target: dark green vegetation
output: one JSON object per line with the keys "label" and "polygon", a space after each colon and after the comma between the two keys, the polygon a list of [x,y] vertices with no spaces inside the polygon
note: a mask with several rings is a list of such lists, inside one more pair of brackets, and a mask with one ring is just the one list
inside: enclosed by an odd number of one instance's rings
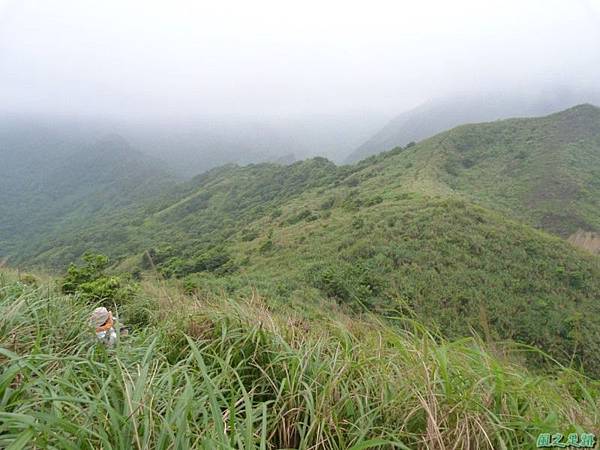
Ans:
{"label": "dark green vegetation", "polygon": [[[118,210],[100,220],[91,220],[71,233],[54,233],[49,250],[36,255],[26,254],[26,261],[60,267],[72,261],[75,255],[81,255],[88,249],[98,250],[110,255],[123,258],[145,250],[159,263],[175,257],[187,261],[195,255],[203,254],[208,247],[222,247],[230,236],[238,231],[243,225],[275,212],[277,206],[313,187],[325,184],[338,176],[337,167],[323,157],[287,166],[272,164],[251,165],[243,168],[231,165],[211,170],[173,189],[166,189],[158,196],[148,195],[149,199],[126,210]],[[172,261],[174,269],[181,273],[187,269],[179,270],[176,262]]]}
{"label": "dark green vegetation", "polygon": [[[91,222],[104,222],[124,211],[133,213],[134,204],[142,199],[157,195],[164,189],[174,184],[175,178],[162,168],[161,164],[134,150],[119,136],[108,136],[89,146],[82,137],[68,136],[43,129],[33,128],[29,125],[20,127],[14,125],[0,129],[0,258],[11,255],[10,262],[15,263],[30,256],[53,248],[56,244],[54,240],[57,236],[68,236],[76,230],[84,228]],[[71,254],[73,259],[81,254]]]}
{"label": "dark green vegetation", "polygon": [[[580,229],[591,231],[600,231],[600,109],[590,105],[582,105],[543,118],[525,119],[513,119],[483,124],[461,126],[426,140],[409,149],[392,151],[366,160],[362,164],[368,163],[364,172],[375,171],[380,175],[374,181],[393,180],[401,190],[426,192],[431,194],[458,196],[504,213],[555,234],[566,237]],[[369,180],[369,189],[376,189]]]}
{"label": "dark green vegetation", "polygon": [[[137,301],[150,311],[149,319],[110,351],[96,344],[86,322],[93,304],[78,295],[64,297],[43,282],[36,287],[17,281],[14,273],[3,271],[0,280],[0,447],[12,450],[34,448],[89,449],[285,448],[316,449],[468,448],[530,449],[540,432],[597,432],[600,414],[600,385],[571,370],[553,366],[552,375],[538,375],[511,361],[512,347],[496,344],[493,349],[473,338],[450,342],[430,334],[414,322],[401,329],[384,324],[376,316],[350,317],[325,305],[302,305],[302,316],[283,309],[272,310],[258,295],[235,301],[219,296],[186,297],[153,279],[141,283]],[[128,325],[139,311],[118,312]]]}
{"label": "dark green vegetation", "polygon": [[[287,165],[222,166],[178,185],[159,165],[142,163],[135,151],[106,143],[88,154],[68,153],[47,173],[35,165],[34,176],[17,170],[5,183],[0,254],[11,262],[65,271],[58,288],[36,277],[0,273],[0,447],[119,448],[493,448],[532,448],[537,432],[599,432],[600,333],[600,258],[571,245],[564,237],[591,247],[600,228],[600,110],[587,104],[546,117],[461,126],[421,142],[368,158],[356,165],[338,167],[322,157]],[[109,351],[95,345],[85,319],[98,303],[110,307],[134,330],[127,343]],[[22,191],[10,183],[20,176]]]}
{"label": "dark green vegetation", "polygon": [[398,146],[404,146],[413,141],[419,141],[462,124],[487,122],[514,117],[532,117],[546,115],[580,103],[589,102],[600,104],[600,92],[573,92],[564,91],[559,94],[555,91],[551,93],[533,93],[497,92],[481,93],[477,95],[458,95],[431,100],[415,108],[397,116],[347,157],[347,162],[352,163]]}
{"label": "dark green vegetation", "polygon": [[275,305],[329,298],[351,311],[369,309],[390,317],[412,315],[453,338],[477,333],[489,340],[510,339],[542,348],[563,363],[583,368],[591,374],[600,374],[600,263],[597,257],[578,250],[560,238],[534,229],[531,225],[565,237],[580,228],[598,232],[600,220],[600,110],[587,104],[544,118],[511,120],[459,127],[422,142],[370,158],[354,166],[337,167],[322,157],[286,166],[271,164],[221,167],[137,203],[135,207],[116,209],[110,216],[90,221],[68,233],[55,233],[40,254],[22,253],[24,262],[62,267],[89,248],[107,254],[116,262],[116,269],[134,274],[156,271],[166,278],[185,278],[185,289],[245,295],[254,287]]}
{"label": "dark green vegetation", "polygon": [[81,266],[70,265],[64,278],[61,284],[61,289],[63,293],[72,294],[78,294],[80,298],[89,302],[103,302],[105,306],[109,308],[118,303],[121,307],[134,297],[134,292],[131,285],[127,283],[122,277],[112,274],[105,273],[109,263],[109,259],[105,256],[86,253],[82,258],[85,264]]}

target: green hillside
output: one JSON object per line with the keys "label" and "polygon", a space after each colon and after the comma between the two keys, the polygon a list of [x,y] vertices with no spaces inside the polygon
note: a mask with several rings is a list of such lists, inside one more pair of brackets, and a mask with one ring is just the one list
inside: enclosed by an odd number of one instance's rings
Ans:
{"label": "green hillside", "polygon": [[565,237],[579,229],[598,230],[600,112],[596,107],[585,105],[541,119],[518,119],[459,127],[417,144],[364,160],[359,165],[338,167],[321,157],[287,166],[272,164],[221,167],[104,218],[85,221],[69,231],[45,239],[41,251],[20,253],[22,262],[63,268],[89,248],[110,255],[117,269],[134,273],[157,270],[164,278],[183,278],[187,290],[245,295],[255,287],[274,305],[330,298],[351,312],[376,311],[388,317],[413,316],[453,338],[476,333],[492,341],[510,339],[542,348],[560,361],[600,374],[599,258],[577,249],[558,237],[534,229],[530,224]]}
{"label": "green hillside", "polygon": [[[356,199],[365,206],[331,208],[321,219],[293,224],[298,213],[293,207],[286,211],[279,221],[266,220],[256,227],[267,231],[251,242],[243,242],[243,235],[226,249],[237,258],[238,273],[230,275],[232,286],[256,285],[275,297],[328,296],[345,305],[361,304],[387,315],[413,313],[430,325],[437,325],[445,335],[455,337],[468,334],[471,329],[494,340],[508,338],[542,347],[565,362],[574,356],[580,361],[586,361],[597,370],[597,358],[594,354],[600,330],[598,321],[589,318],[597,315],[600,286],[600,262],[573,249],[569,244],[503,218],[497,214],[461,201],[400,194],[369,206],[369,199]],[[195,285],[202,286],[207,282],[201,277]],[[314,289],[307,293],[306,285]]]}
{"label": "green hillside", "polygon": [[172,253],[178,252],[182,259],[199,252],[202,246],[222,244],[241,227],[270,213],[288,200],[316,186],[324,185],[340,177],[339,168],[322,157],[286,166],[271,164],[250,165],[242,168],[232,165],[216,168],[174,188],[164,189],[158,194],[143,202],[139,202],[127,209],[119,209],[99,220],[92,219],[68,233],[56,233],[49,236],[39,236],[40,242],[52,240],[52,245],[42,247],[42,252],[21,254],[20,260],[30,264],[62,268],[88,249],[100,250],[114,257],[124,258],[161,245],[172,247]]}
{"label": "green hillside", "polygon": [[533,117],[546,115],[585,102],[600,104],[600,92],[587,90],[576,92],[564,91],[557,95],[557,92],[534,92],[522,93],[501,91],[473,94],[463,93],[446,97],[433,99],[396,116],[349,155],[345,161],[352,163],[398,146],[405,146],[411,142],[422,140],[463,124],[487,122],[514,117]]}
{"label": "green hillside", "polygon": [[[571,244],[595,245],[599,225],[600,110],[584,105],[547,117],[462,126],[416,144],[371,157],[353,166],[339,167],[322,157],[286,165],[223,166],[178,184],[160,167],[112,140],[88,154],[68,157],[46,172],[53,175],[37,188],[3,194],[5,211],[0,256],[15,265],[46,267],[62,272],[88,250],[108,254],[113,264],[106,269],[106,258],[86,255],[84,267],[71,266],[62,281],[0,270],[0,448],[338,448],[533,448],[539,433],[596,433],[600,408],[600,258]],[[108,304],[133,331],[113,350],[94,345],[85,321],[91,309],[99,303]],[[18,228],[30,210],[32,223]]]}
{"label": "green hillside", "polygon": [[0,447],[8,449],[39,448],[84,449],[183,449],[187,448],[252,449],[415,449],[438,448],[533,449],[540,433],[596,433],[600,411],[600,385],[573,371],[552,364],[552,375],[535,374],[512,360],[515,350],[500,343],[491,348],[475,338],[449,342],[428,332],[416,323],[404,330],[390,327],[373,316],[351,317],[324,303],[299,315],[288,310],[274,310],[257,295],[235,301],[222,296],[187,297],[154,280],[143,282],[133,304],[119,304],[119,314],[128,324],[144,315],[141,304],[148,313],[142,324],[110,350],[94,344],[86,322],[92,305],[79,296],[60,296],[49,283],[32,286],[4,270],[0,275]]}
{"label": "green hillside", "polygon": [[[131,209],[143,199],[152,198],[175,184],[176,178],[157,161],[153,160],[131,148],[125,140],[118,136],[107,136],[91,145],[80,139],[55,136],[46,130],[30,129],[24,130],[11,128],[0,130],[0,188],[0,260],[7,257],[10,264],[17,264],[34,254],[55,246],[57,237],[68,236],[92,222],[102,223],[117,215],[124,210],[132,213]],[[70,254],[69,258],[75,258],[79,254]]]}
{"label": "green hillside", "polygon": [[534,226],[565,237],[579,230],[600,231],[600,109],[590,105],[581,105],[547,117],[528,119],[513,119],[482,124],[464,125],[433,137],[405,150],[399,149],[368,160],[365,169],[379,172],[374,182],[379,182],[383,179],[401,184],[404,189],[443,194],[456,194],[525,221]]}

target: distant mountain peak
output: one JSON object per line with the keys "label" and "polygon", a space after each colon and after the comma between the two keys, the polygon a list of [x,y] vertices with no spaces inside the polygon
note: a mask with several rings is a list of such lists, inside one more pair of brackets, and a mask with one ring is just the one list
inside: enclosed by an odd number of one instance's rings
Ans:
{"label": "distant mountain peak", "polygon": [[587,110],[596,112],[600,112],[600,107],[590,103],[584,103],[577,105],[570,109],[583,110]]}
{"label": "distant mountain peak", "polygon": [[563,115],[589,113],[591,117],[598,114],[600,110],[590,102],[600,102],[600,92],[564,92],[559,95],[542,94],[525,96],[514,93],[503,93],[469,96],[453,96],[428,101],[417,107],[401,114],[394,118],[377,133],[350,154],[345,162],[353,163],[370,156],[399,146],[403,146],[412,141],[419,141],[462,124],[487,122],[514,117],[533,117],[546,115],[569,108]]}
{"label": "distant mountain peak", "polygon": [[590,114],[596,116],[600,114],[600,108],[590,103],[582,103],[584,104],[579,104],[560,112],[556,113],[558,115],[581,114]]}

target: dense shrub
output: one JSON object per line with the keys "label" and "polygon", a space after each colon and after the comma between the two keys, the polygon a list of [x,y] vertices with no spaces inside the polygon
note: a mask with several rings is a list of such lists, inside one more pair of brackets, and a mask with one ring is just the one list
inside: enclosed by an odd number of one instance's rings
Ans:
{"label": "dense shrub", "polygon": [[268,239],[262,243],[259,248],[259,252],[262,254],[266,254],[270,252],[274,249],[275,245],[271,239]]}
{"label": "dense shrub", "polygon": [[61,286],[63,292],[70,294],[77,294],[83,299],[95,302],[99,301],[109,306],[116,304],[122,304],[133,297],[135,290],[133,285],[125,283],[120,276],[107,274],[106,270],[109,264],[108,256],[86,252],[82,257],[85,264],[80,266],[71,263],[63,280]]}
{"label": "dense shrub", "polygon": [[330,197],[321,203],[320,208],[322,210],[327,210],[332,208],[335,204],[336,198],[333,196]]}
{"label": "dense shrub", "polygon": [[375,195],[377,196],[372,197],[365,201],[365,206],[373,206],[379,204],[383,202],[383,197],[379,195]]}
{"label": "dense shrub", "polygon": [[144,252],[142,256],[141,267],[146,270],[153,269],[157,266],[159,266],[167,260],[174,254],[174,250],[172,246],[167,245],[156,248],[151,248]]}
{"label": "dense shrub", "polygon": [[41,448],[105,449],[240,448],[363,449],[422,448],[434,448],[532,449],[540,432],[577,430],[596,431],[600,409],[598,383],[554,363],[552,375],[534,373],[512,361],[514,348],[499,342],[490,347],[473,337],[452,342],[436,337],[416,322],[410,330],[400,330],[368,317],[351,317],[332,310],[300,315],[283,308],[273,311],[259,297],[238,301],[221,296],[195,309],[193,299],[173,295],[179,302],[163,304],[151,296],[144,299],[162,318],[133,331],[108,353],[102,346],[93,346],[85,320],[89,308],[72,298],[18,283],[5,284],[0,273],[0,315],[3,319],[0,337],[0,447],[8,449]]}
{"label": "dense shrub", "polygon": [[287,224],[289,225],[293,225],[298,223],[303,220],[309,221],[316,220],[316,218],[318,218],[311,210],[307,209],[303,209],[302,211],[295,215],[291,217],[287,220]]}
{"label": "dense shrub", "polygon": [[355,187],[359,185],[360,184],[360,180],[357,176],[353,175],[345,180],[344,184],[350,187]]}
{"label": "dense shrub", "polygon": [[241,240],[245,242],[249,242],[252,241],[258,237],[259,235],[258,231],[250,229],[244,229],[241,234]]}
{"label": "dense shrub", "polygon": [[376,273],[363,264],[357,263],[352,264],[341,262],[335,265],[318,264],[312,267],[308,270],[307,277],[310,283],[315,287],[321,290],[326,296],[334,298],[349,305],[361,307],[356,302],[372,305],[376,303],[377,297],[380,293],[383,285],[382,280],[378,277]]}
{"label": "dense shrub", "polygon": [[198,251],[197,253],[172,258],[162,265],[161,272],[165,277],[182,277],[192,273],[207,272],[213,273],[217,275],[222,275],[234,272],[237,268],[229,253],[221,246]]}

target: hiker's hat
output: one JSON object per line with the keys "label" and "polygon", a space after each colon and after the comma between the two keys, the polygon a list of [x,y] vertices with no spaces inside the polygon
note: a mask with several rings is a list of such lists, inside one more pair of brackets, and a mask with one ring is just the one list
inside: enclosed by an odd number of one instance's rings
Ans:
{"label": "hiker's hat", "polygon": [[109,318],[109,311],[104,307],[99,307],[94,310],[90,318],[90,323],[93,327],[97,328],[103,326]]}

